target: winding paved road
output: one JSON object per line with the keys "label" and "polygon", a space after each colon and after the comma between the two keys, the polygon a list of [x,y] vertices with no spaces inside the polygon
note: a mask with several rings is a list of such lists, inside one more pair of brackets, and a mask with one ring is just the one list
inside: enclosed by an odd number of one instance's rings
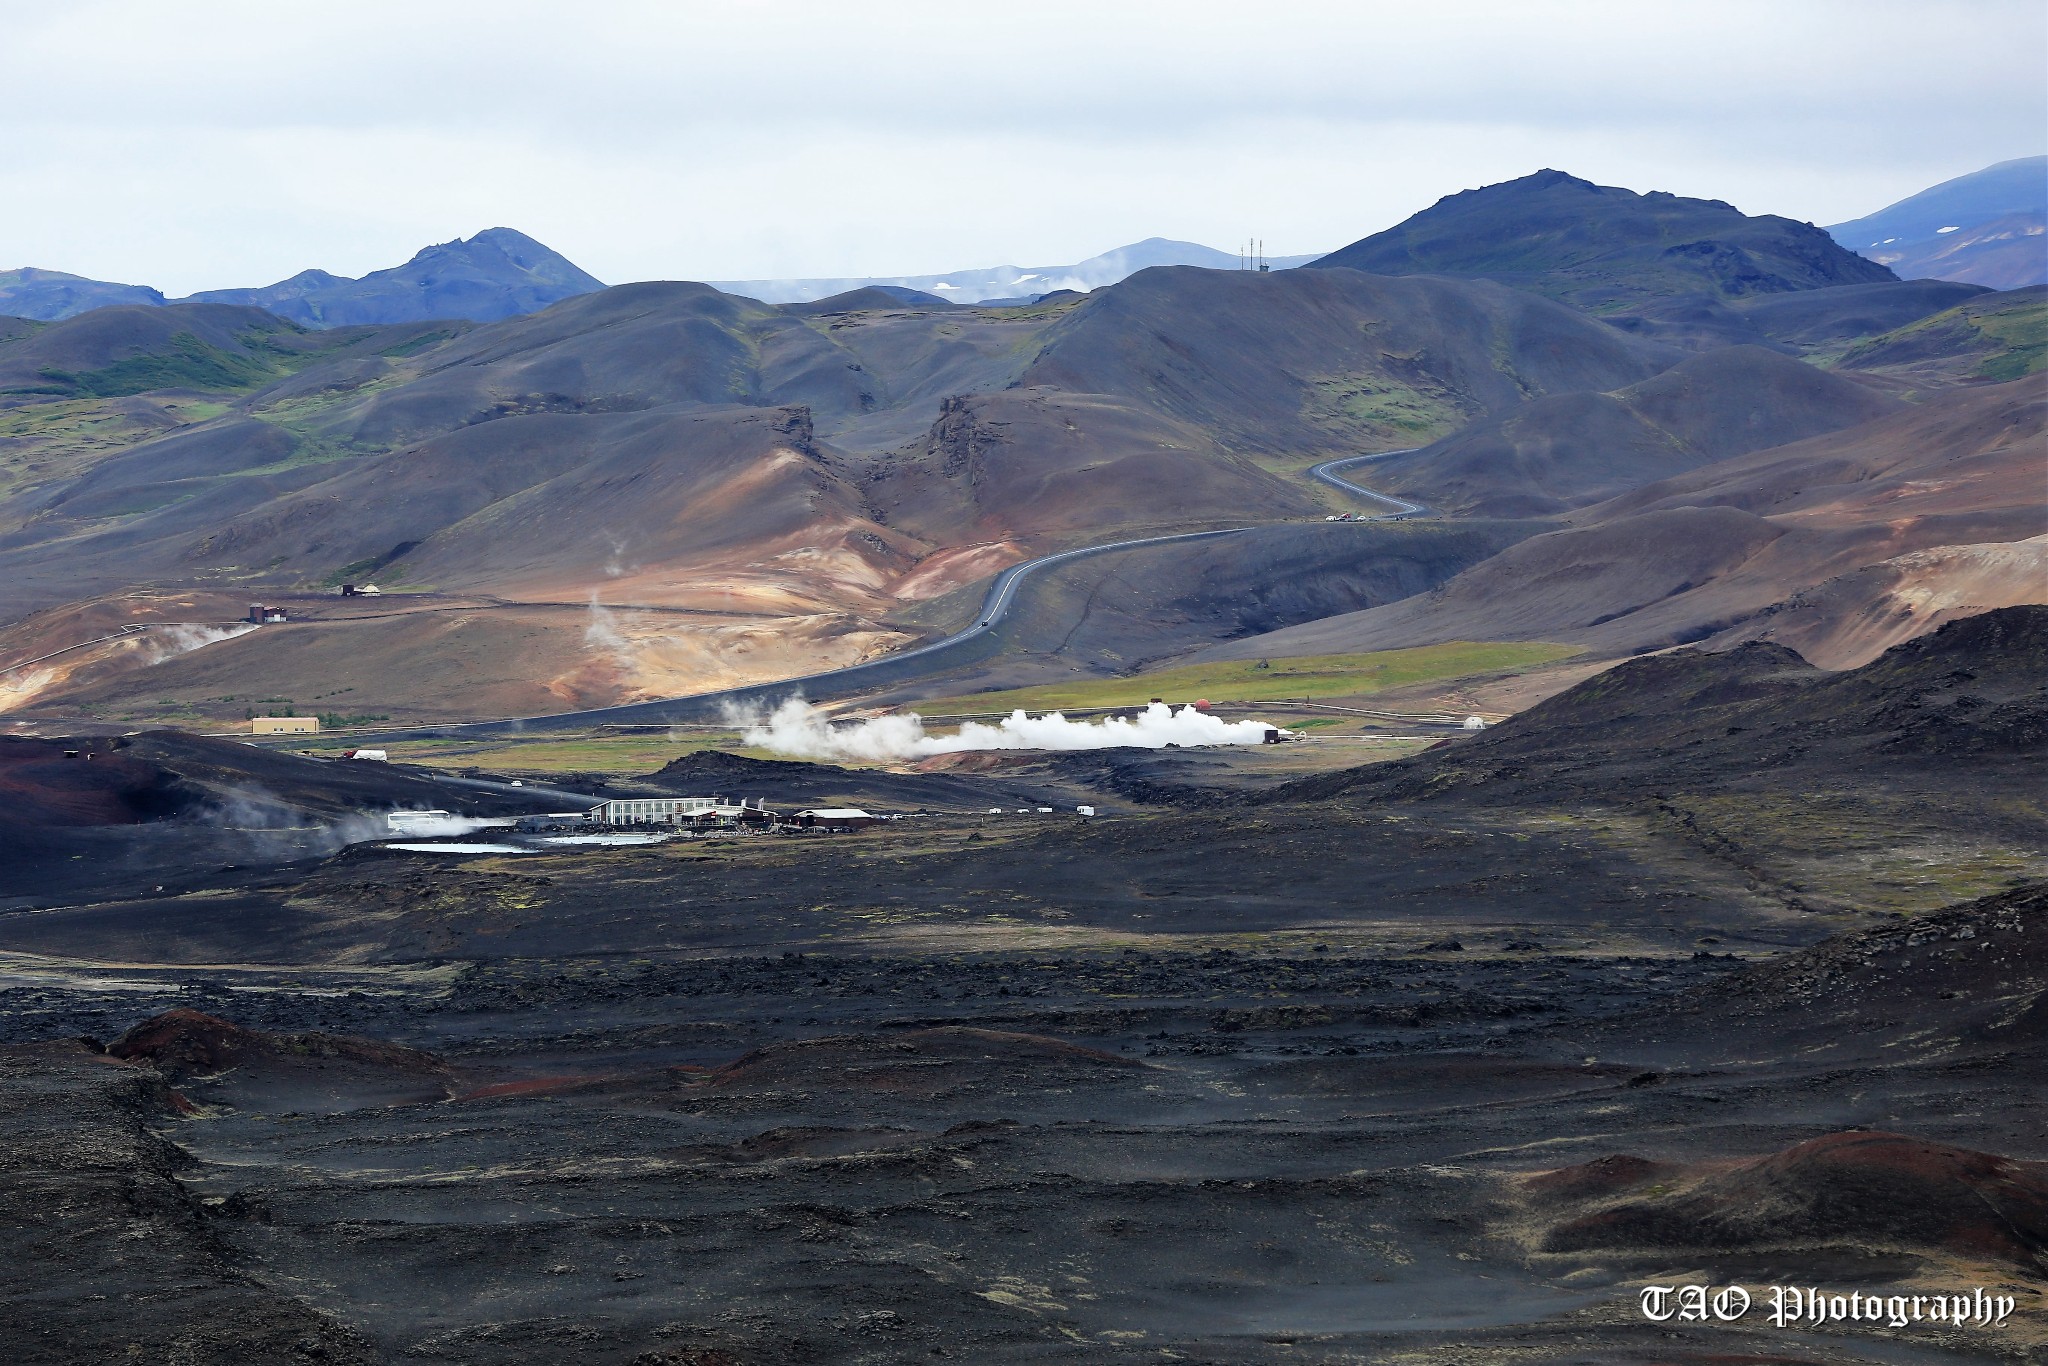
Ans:
{"label": "winding paved road", "polygon": [[[660,724],[721,719],[727,707],[765,706],[797,693],[814,695],[821,686],[834,689],[854,679],[871,686],[893,681],[906,663],[943,651],[955,651],[984,636],[1001,624],[1015,603],[1019,585],[1030,576],[1048,568],[1082,558],[1140,548],[1241,535],[1251,526],[1116,541],[1060,552],[1015,564],[1001,571],[991,583],[972,625],[944,638],[855,665],[778,681],[676,698],[531,717],[455,724],[381,733],[383,738],[479,736],[586,727],[595,724]],[[1408,453],[1407,449],[1338,458],[1315,465],[1307,473],[1312,480],[1389,505],[1392,511],[1355,517],[1356,523],[1396,520],[1428,512],[1425,506],[1372,490],[1340,476],[1336,471]]]}
{"label": "winding paved road", "polygon": [[1308,473],[1310,478],[1352,494],[1367,497],[1392,507],[1395,511],[1356,519],[1365,521],[1394,520],[1425,513],[1429,510],[1423,505],[1370,489],[1341,477],[1336,471],[1409,453],[1418,448],[1406,449],[1345,457],[1323,462],[1311,467]]}

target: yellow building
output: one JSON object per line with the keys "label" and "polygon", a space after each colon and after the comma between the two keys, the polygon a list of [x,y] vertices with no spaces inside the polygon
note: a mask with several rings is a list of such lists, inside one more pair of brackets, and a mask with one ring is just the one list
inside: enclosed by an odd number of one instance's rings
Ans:
{"label": "yellow building", "polygon": [[277,734],[317,733],[319,729],[318,717],[293,717],[255,717],[252,721],[252,734]]}

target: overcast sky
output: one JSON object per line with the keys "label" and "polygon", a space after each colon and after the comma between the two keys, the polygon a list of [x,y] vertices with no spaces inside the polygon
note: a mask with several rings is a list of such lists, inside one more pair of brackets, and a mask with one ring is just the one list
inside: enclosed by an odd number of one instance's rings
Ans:
{"label": "overcast sky", "polygon": [[0,0],[0,269],[24,264],[184,291],[270,282],[312,265],[352,276],[402,261],[420,246],[507,224],[543,240],[607,281],[889,274],[1066,262],[1154,234],[1228,247],[1257,233],[1273,255],[1328,250],[1396,222],[1445,194],[1552,166],[1604,183],[1714,198],[1824,224],[1856,217],[1953,175],[2048,149],[2048,8],[2038,0],[1800,0],[1259,3],[801,2],[430,0]]}

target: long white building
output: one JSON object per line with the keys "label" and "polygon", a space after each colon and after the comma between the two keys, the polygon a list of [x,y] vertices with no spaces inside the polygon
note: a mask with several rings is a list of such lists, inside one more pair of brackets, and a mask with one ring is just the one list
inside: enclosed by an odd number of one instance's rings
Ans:
{"label": "long white building", "polygon": [[607,825],[769,823],[774,819],[763,803],[714,797],[680,797],[676,798],[632,798],[610,799],[590,809],[586,817],[591,823]]}

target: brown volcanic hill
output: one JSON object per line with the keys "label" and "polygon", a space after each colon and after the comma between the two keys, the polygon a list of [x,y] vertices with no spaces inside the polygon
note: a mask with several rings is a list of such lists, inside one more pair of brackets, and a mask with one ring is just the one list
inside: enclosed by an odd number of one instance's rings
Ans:
{"label": "brown volcanic hill", "polygon": [[[326,608],[295,605],[309,629],[260,634],[162,665],[149,680],[54,681],[37,695],[72,705],[107,705],[143,686],[156,698],[308,693],[307,679],[353,690],[379,713],[422,702],[437,716],[505,715],[684,693],[854,661],[904,638],[876,622],[900,603],[942,595],[1025,554],[1017,538],[1107,539],[1116,533],[1311,515],[1321,509],[1304,487],[1223,452],[1206,436],[1125,400],[1021,389],[961,401],[924,448],[879,471],[815,438],[808,407],[710,406],[699,365],[686,385],[666,388],[664,336],[759,314],[774,337],[795,330],[871,379],[874,395],[912,389],[899,412],[924,403],[911,315],[859,316],[860,362],[790,317],[693,286],[619,290],[447,341],[423,353],[328,375],[309,372],[250,401],[249,409],[103,459],[78,478],[21,495],[19,531],[0,545],[17,609],[118,592],[139,578],[161,584],[229,578],[260,591],[367,580],[432,590],[440,599],[387,597],[375,621],[358,607],[345,626]],[[675,401],[602,395],[567,312],[603,320],[593,343],[608,370]],[[931,383],[987,378],[986,337],[937,364]],[[948,474],[950,434],[972,425],[999,453]],[[696,618],[605,620],[586,608],[592,597]],[[484,606],[468,594],[548,604],[551,615],[450,611]],[[716,358],[746,335],[710,327],[703,354]],[[377,443],[440,424],[450,428],[379,453]],[[68,640],[42,630],[51,648],[95,635],[81,624]],[[545,380],[553,398],[517,397]]]}
{"label": "brown volcanic hill", "polygon": [[174,1084],[235,1068],[303,1065],[310,1060],[336,1059],[416,1074],[445,1072],[446,1064],[430,1053],[383,1041],[311,1032],[275,1034],[249,1029],[190,1008],[177,1008],[137,1024],[106,1048],[109,1055],[120,1059],[147,1061]]}
{"label": "brown volcanic hill", "polygon": [[[1333,525],[1319,519],[1256,527],[1237,535],[1152,546],[1131,554],[1080,558],[1038,573],[1003,627],[1004,651],[877,694],[875,702],[914,703],[921,699],[1073,680],[1078,671],[1100,676],[1128,673],[1203,646],[1399,600],[1426,591],[1544,527],[1529,522],[1407,520]],[[980,595],[968,588],[919,610],[974,608]]]}
{"label": "brown volcanic hill", "polygon": [[1759,1042],[1780,1056],[1796,1054],[1824,1065],[1878,1051],[1899,1059],[1992,1052],[2041,1059],[2048,1050],[2048,899],[2048,886],[2038,883],[1834,937],[1793,954],[1761,962],[1719,980],[1710,992],[1688,993],[1657,1021],[1630,1020],[1628,1027],[1637,1037],[1663,1041],[1718,1039],[1718,1051],[1730,1057],[1754,1050]]}
{"label": "brown volcanic hill", "polygon": [[1726,506],[1813,526],[1856,526],[1879,520],[1958,518],[2012,512],[2014,526],[2027,526],[2038,509],[2038,457],[2048,429],[2048,385],[2020,381],[1946,394],[1854,428],[1736,457],[1640,488],[1577,514],[1572,520],[1581,526],[1657,508]]}
{"label": "brown volcanic hill", "polygon": [[1701,293],[1651,300],[1631,306],[1626,313],[1602,315],[1604,321],[1637,337],[1694,351],[1730,345],[1763,345],[1792,354],[1828,355],[1846,343],[1867,339],[1947,310],[1986,292],[1981,286],[1935,280],[1909,280],[1848,284],[1729,300]]}
{"label": "brown volcanic hill", "polygon": [[[350,579],[427,582],[442,590],[485,586],[573,600],[598,587],[614,598],[637,591],[631,566],[650,565],[662,578],[655,599],[688,600],[693,585],[674,582],[683,565],[717,566],[735,552],[748,565],[803,546],[826,559],[858,531],[845,568],[769,575],[771,596],[804,587],[832,595],[842,577],[870,589],[923,551],[902,551],[863,517],[861,496],[812,445],[804,411],[691,407],[570,417],[548,414],[459,429],[398,454],[294,465],[274,473],[243,475],[218,465],[276,458],[275,429],[243,419],[172,437],[96,469],[48,501],[35,527],[38,542],[0,550],[15,579],[14,602],[45,603],[150,577],[162,581],[263,566],[268,582],[318,584]],[[704,569],[697,588],[728,610],[747,589],[725,570]],[[129,514],[112,525],[98,521],[113,510]],[[213,467],[182,478],[186,467]]]}
{"label": "brown volcanic hill", "polygon": [[[1414,757],[1297,780],[1264,793],[1268,802],[1330,804],[1359,818],[1394,817],[1441,829],[1516,812],[1547,811],[1566,828],[1629,829],[1694,850],[1796,915],[1828,914],[1865,924],[2048,878],[2048,817],[2038,797],[2048,744],[2048,606],[1981,613],[1895,647],[1862,668],[1836,673],[1815,668],[1780,646],[1757,642],[1720,654],[1683,650],[1626,661],[1467,739],[1446,741]],[[1696,1004],[1711,1017],[1617,1019],[1588,1053],[1697,1068],[1805,1055],[1831,1033],[1837,1058],[1884,1062],[1869,1052],[1884,1036],[1813,1006],[1778,1010],[1736,1034],[1716,995]],[[1926,993],[1912,1011],[1896,991],[1866,998],[1894,1026],[1917,1019],[1927,1030],[1913,1046],[1940,1050],[1941,1029],[1971,1022],[1956,1014],[1929,1015]],[[1986,1025],[2015,1013],[2039,987],[1995,988],[1987,975],[1984,994],[1971,993],[1971,1020]]]}
{"label": "brown volcanic hill", "polygon": [[1193,425],[1168,419],[1129,399],[1032,387],[948,400],[925,442],[881,470],[868,496],[887,523],[939,544],[958,544],[1034,538],[1101,538],[1110,529],[1157,530],[1307,516],[1321,509],[1301,480],[1286,480],[1224,450],[1210,434]]}
{"label": "brown volcanic hill", "polygon": [[861,376],[818,330],[771,307],[689,283],[632,284],[572,298],[536,314],[486,325],[397,364],[379,382],[357,385],[307,421],[312,431],[330,440],[373,449],[389,449],[481,422],[545,413],[580,414],[642,410],[679,403],[773,407],[804,403],[821,417],[860,409],[865,391]]}
{"label": "brown volcanic hill", "polygon": [[[1764,1059],[1795,1059],[1810,1076],[1837,1078],[1871,1067],[1956,1070],[1986,1110],[2031,1102],[2048,1048],[2048,885],[2037,883],[1955,905],[1900,917],[1740,969],[1646,1013],[1615,1020],[1597,1033],[1602,1056],[1656,1059],[1673,1067],[1658,1080],[1753,1069]],[[1868,1252],[1998,1264],[2037,1273],[2048,1238],[2048,1167],[1881,1132],[1827,1134],[1765,1158],[1701,1163],[1654,1162],[1622,1154],[1529,1178],[1521,1184],[1535,1243],[1550,1251],[1652,1259],[1750,1253],[1847,1241]]]}
{"label": "brown volcanic hill", "polygon": [[136,823],[165,818],[189,809],[205,794],[174,773],[117,742],[64,741],[0,735],[0,829],[7,829],[11,839],[23,839],[26,826],[72,827]]}
{"label": "brown volcanic hill", "polygon": [[[308,821],[396,809],[438,808],[490,815],[529,811],[545,798],[526,799],[462,786],[430,770],[412,769],[402,765],[315,759],[225,739],[165,728],[90,743],[110,746],[135,760],[160,767],[202,790],[213,806],[272,804],[284,818]],[[65,746],[86,743],[79,741],[20,742]]]}
{"label": "brown volcanic hill", "polygon": [[[1466,639],[1550,639],[1621,654],[1729,634],[1769,609],[1817,585],[1900,556],[1947,546],[2019,542],[2044,532],[2038,456],[2048,425],[2048,399],[2037,384],[2024,381],[1950,392],[1855,427],[1709,464],[1572,513],[1568,529],[1523,541],[1426,595],[1210,648],[1196,659],[1339,653]],[[2024,573],[1991,595],[1992,601],[2039,601],[2038,583]]]}
{"label": "brown volcanic hill", "polygon": [[205,425],[175,431],[96,462],[82,476],[41,497],[18,500],[17,515],[66,520],[85,520],[129,514],[204,492],[214,481],[287,460],[299,445],[285,429],[235,414]]}
{"label": "brown volcanic hill", "polygon": [[1541,516],[1609,498],[1641,485],[1733,456],[1848,427],[1897,411],[1903,405],[1860,385],[1759,346],[1733,346],[1712,351],[1612,394],[1577,393],[1539,398],[1503,416],[1476,424],[1441,442],[1374,467],[1375,485],[1452,513],[1488,516]]}
{"label": "brown volcanic hill", "polygon": [[[507,563],[527,582],[555,577],[559,597],[614,587],[602,571],[621,557],[667,562],[679,551],[703,558],[752,537],[757,560],[785,556],[792,524],[829,546],[859,519],[856,497],[824,488],[835,480],[808,458],[814,421],[845,428],[896,405],[918,410],[883,434],[891,443],[928,426],[945,392],[925,386],[1006,384],[1022,364],[1016,342],[1043,330],[1048,317],[986,321],[976,312],[941,336],[929,312],[843,327],[833,320],[808,321],[698,285],[652,284],[581,296],[538,314],[480,328],[410,334],[397,349],[362,350],[286,378],[239,404],[240,411],[98,459],[78,476],[24,489],[0,506],[14,610],[116,589],[141,576],[168,583],[216,568],[274,587],[318,582],[347,567],[357,576],[411,571],[453,584],[496,582]],[[25,374],[66,359],[92,330],[153,329],[147,343],[188,315],[219,324],[201,340],[218,350],[246,314],[288,338],[298,330],[252,310],[183,304],[159,309],[104,310],[30,335]],[[736,459],[760,462],[777,444],[805,457],[751,490],[717,494],[702,486],[700,471],[741,475]],[[883,548],[881,566],[852,563],[828,576],[886,581],[896,551]],[[99,339],[93,364],[121,354],[126,341]],[[520,530],[521,515],[550,523],[542,538]],[[838,332],[860,335],[858,353],[836,344]],[[773,427],[786,434],[765,444],[747,433]],[[553,564],[533,560],[534,545],[551,549]],[[877,547],[891,538],[865,527]],[[815,519],[802,505],[823,499]]]}
{"label": "brown volcanic hill", "polygon": [[2023,1161],[1890,1133],[1859,1131],[1824,1135],[1764,1157],[1731,1162],[1659,1164],[1621,1156],[1527,1178],[1522,1191],[1541,1221],[1536,1250],[1543,1254],[1585,1254],[1685,1265],[1795,1252],[1809,1263],[1829,1250],[1941,1257],[1995,1265],[2033,1277],[2048,1272],[2048,1163]]}
{"label": "brown volcanic hill", "polygon": [[2048,286],[2035,286],[2001,293],[1977,295],[1939,313],[1906,323],[1851,348],[1837,362],[1843,370],[1892,378],[1931,388],[1954,382],[2012,380],[2048,369]]}
{"label": "brown volcanic hill", "polygon": [[814,316],[873,311],[952,309],[964,307],[936,295],[905,287],[863,286],[811,301],[777,305],[783,310],[798,316]]}
{"label": "brown volcanic hill", "polygon": [[2003,608],[1957,621],[1903,644],[1858,669],[1835,674],[1812,666],[1782,646],[1755,642],[1721,654],[1684,650],[1627,661],[1503,722],[1473,740],[1408,759],[1299,781],[1276,791],[1280,798],[1443,799],[1452,796],[1487,804],[1629,799],[1681,789],[1696,792],[1811,783],[1854,775],[1859,783],[1888,778],[1978,791],[2026,791],[2036,782],[2048,733],[2048,606]]}
{"label": "brown volcanic hill", "polygon": [[48,738],[0,735],[0,902],[14,905],[75,890],[141,889],[220,872],[223,864],[273,864],[328,854],[348,840],[385,836],[383,814],[395,810],[439,809],[478,815],[523,814],[550,800],[534,788],[526,795],[491,792],[392,764],[319,760],[233,741],[162,729],[133,735]]}
{"label": "brown volcanic hill", "polygon": [[1091,295],[1046,332],[1042,348],[1022,377],[1022,383],[1127,398],[1172,419],[1201,427],[1229,447],[1289,453],[1387,449],[1445,434],[1470,420],[1548,393],[1613,389],[1649,377],[1673,358],[1664,350],[1633,341],[1571,309],[1479,281],[1382,278],[1333,269],[1259,273],[1158,266]]}
{"label": "brown volcanic hill", "polygon": [[385,1041],[311,1031],[278,1033],[249,1029],[190,1008],[176,1008],[135,1025],[106,1049],[110,1057],[149,1065],[195,1100],[270,1111],[335,1112],[380,1105],[442,1101],[450,1097],[453,1079],[451,1068],[436,1055]]}
{"label": "brown volcanic hill", "polygon": [[1633,516],[1532,537],[1465,571],[1437,589],[1389,604],[1215,645],[1191,657],[1199,661],[1362,652],[1460,640],[1560,640],[1620,654],[1699,638],[1782,599],[1788,591],[1898,551],[1853,538],[1805,537],[1780,550],[1788,531],[1761,517],[1726,507],[1686,507]]}
{"label": "brown volcanic hill", "polygon": [[[85,456],[0,502],[0,566],[12,611],[120,598],[137,583],[182,590],[231,583],[263,595],[367,579],[436,595],[388,595],[378,609],[306,610],[303,630],[264,632],[164,663],[146,680],[48,678],[27,693],[48,704],[118,706],[138,689],[184,702],[239,694],[238,682],[285,696],[349,689],[381,715],[427,700],[438,717],[506,714],[684,693],[856,661],[905,638],[888,625],[907,604],[953,593],[1035,548],[1151,532],[1311,516],[1321,507],[1302,482],[1249,461],[1407,440],[1552,392],[1626,387],[1659,371],[1669,357],[1563,307],[1483,282],[1161,269],[1073,302],[1010,310],[890,308],[804,317],[691,284],[642,284],[579,296],[536,314],[482,326],[322,341],[343,348],[234,399],[229,413]],[[640,616],[610,620],[588,607],[594,595]]]}
{"label": "brown volcanic hill", "polygon": [[808,407],[820,434],[854,449],[885,449],[929,425],[940,398],[974,388],[999,388],[1017,377],[1035,340],[1058,314],[904,306],[815,316],[726,294],[699,283],[655,282],[621,286],[571,299],[536,314],[480,327],[430,350],[391,360],[384,371],[306,376],[265,399],[307,396],[315,383],[333,383],[303,423],[313,434],[352,448],[388,449],[478,422],[542,413],[574,415],[639,410],[676,404]]}
{"label": "brown volcanic hill", "polygon": [[82,398],[119,396],[158,389],[245,390],[275,380],[312,356],[361,339],[360,331],[337,337],[319,337],[259,309],[217,304],[181,304],[158,307],[135,305],[108,307],[0,340],[0,395],[16,397]]}
{"label": "brown volcanic hill", "polygon": [[1516,180],[1455,194],[1403,222],[1311,263],[1308,269],[1343,267],[1384,275],[1434,274],[1485,277],[1600,311],[1620,307],[1645,299],[1700,293],[1728,299],[1830,286],[1894,280],[1893,273],[1844,249],[1818,227],[1771,215],[1749,217],[1727,203],[1601,186],[1548,168]]}
{"label": "brown volcanic hill", "polygon": [[1945,546],[1901,555],[1844,574],[1797,593],[1703,642],[1706,649],[1724,649],[1747,641],[1767,639],[1792,648],[1812,663],[1831,669],[1853,668],[1899,643],[1955,620],[1993,609],[2048,601],[2048,534],[2017,542]]}
{"label": "brown volcanic hill", "polygon": [[[1367,279],[1330,273],[1297,277],[1177,269],[1146,273],[1079,303],[1027,310],[895,309],[806,318],[693,284],[636,284],[573,298],[537,314],[349,356],[288,377],[239,404],[240,415],[177,437],[184,449],[140,453],[82,484],[37,490],[34,508],[59,510],[48,532],[86,532],[63,555],[90,559],[96,542],[131,562],[154,529],[175,537],[216,537],[196,550],[206,565],[241,534],[218,535],[252,512],[260,522],[291,519],[290,504],[327,498],[332,510],[307,539],[379,542],[341,565],[430,537],[391,522],[403,504],[352,486],[368,479],[339,457],[407,452],[458,439],[478,449],[527,444],[604,446],[603,420],[670,407],[806,408],[820,437],[860,451],[928,432],[948,397],[1015,384],[1108,396],[1087,402],[1091,423],[1054,416],[1061,429],[1082,429],[1080,466],[1110,469],[1065,495],[1028,469],[1012,488],[976,488],[972,521],[1011,494],[1055,506],[997,517],[1058,531],[1084,512],[1089,524],[1211,520],[1285,500],[1286,511],[1307,511],[1307,498],[1241,469],[1204,492],[1218,446],[1176,424],[1197,423],[1281,451],[1309,439],[1331,449],[1455,422],[1539,392],[1627,382],[1651,374],[1663,360],[1572,312],[1484,285]],[[1202,459],[1173,483],[1183,504],[1155,515],[1150,489],[1160,451],[1190,450]],[[176,315],[241,317],[235,309],[184,305],[127,311],[130,326],[165,329]],[[79,527],[76,519],[168,508],[173,526]],[[40,366],[59,335],[112,324],[116,309],[30,336]],[[285,557],[232,560],[237,570],[308,567],[310,544]],[[1184,403],[1152,379],[1175,356],[1189,367],[1176,383],[1200,402]],[[539,439],[526,425],[548,417],[578,424]],[[1128,481],[1113,465],[1135,456]]]}
{"label": "brown volcanic hill", "polygon": [[[881,620],[900,605],[948,594],[1029,552],[1015,538],[1105,539],[1119,532],[1310,515],[1321,508],[1301,484],[1254,467],[1207,436],[1127,398],[1010,389],[1046,332],[1081,304],[1003,310],[894,308],[807,318],[692,284],[647,284],[602,291],[500,324],[369,336],[233,402],[230,412],[195,423],[165,416],[146,440],[78,454],[58,473],[36,473],[0,505],[0,567],[7,610],[63,609],[81,617],[70,637],[48,623],[7,649],[20,658],[92,638],[82,604],[131,598],[133,584],[186,591],[228,582],[261,596],[364,580],[438,595],[387,595],[376,611],[294,605],[296,629],[233,640],[123,681],[103,677],[126,657],[60,669],[20,692],[47,705],[133,706],[134,693],[196,701],[261,689],[284,696],[348,690],[379,715],[423,703],[434,716],[505,715],[684,693],[853,662],[905,638]],[[1001,458],[960,479],[911,477],[947,436],[944,402],[964,391],[995,389],[975,410],[1005,436]],[[1628,345],[1579,320],[1603,355],[1629,357]],[[606,619],[588,607],[594,595],[638,616]],[[904,457],[875,470],[873,452],[910,441]],[[181,308],[138,310],[159,324]]]}
{"label": "brown volcanic hill", "polygon": [[[867,538],[846,554],[853,573],[871,580],[893,563],[906,568],[916,552],[898,550],[865,519],[859,494],[814,446],[803,409],[669,407],[573,418],[549,413],[489,428],[463,428],[394,456],[346,462],[333,477],[226,521],[179,548],[184,563],[210,565],[267,564],[313,581],[367,560],[388,579],[383,565],[403,559],[405,576],[448,590],[487,586],[498,592],[549,594],[576,582],[603,586],[608,596],[633,599],[641,563],[672,581],[687,566],[717,564],[736,552],[751,561],[802,546],[821,558],[859,531]],[[739,587],[728,574],[719,580],[718,605],[732,607]]]}
{"label": "brown volcanic hill", "polygon": [[1986,292],[1981,286],[1940,280],[1904,280],[1900,281],[1844,285],[1791,293],[1762,295],[1733,302],[1729,307],[1738,317],[1774,342],[1801,347],[1815,347],[1876,335],[1952,308]]}
{"label": "brown volcanic hill", "polygon": [[[237,818],[286,825],[395,809],[446,807],[455,790],[437,778],[388,764],[317,760],[228,740],[173,730],[158,730],[119,736],[45,738],[13,735],[0,736],[0,828],[17,837],[33,828],[63,829],[156,822],[231,810]],[[480,800],[487,811],[530,810],[534,802],[511,802],[465,791],[464,810]]]}
{"label": "brown volcanic hill", "polygon": [[[859,498],[811,447],[812,413],[851,419],[888,400],[852,355],[829,340],[829,329],[696,285],[641,285],[577,298],[544,313],[453,335],[420,334],[395,352],[357,354],[289,378],[240,404],[242,411],[99,460],[80,475],[21,491],[0,510],[13,610],[114,591],[142,577],[162,585],[222,572],[272,589],[368,575],[529,590],[557,599],[641,588],[615,581],[621,561],[657,567],[652,600],[673,599],[678,571],[691,591],[730,595],[723,564],[735,550],[780,610],[823,594],[835,610],[858,605],[930,548],[905,550],[863,519]],[[159,330],[173,314],[239,316],[249,310],[183,306],[128,311]],[[32,343],[107,320],[105,311],[36,333]]]}

